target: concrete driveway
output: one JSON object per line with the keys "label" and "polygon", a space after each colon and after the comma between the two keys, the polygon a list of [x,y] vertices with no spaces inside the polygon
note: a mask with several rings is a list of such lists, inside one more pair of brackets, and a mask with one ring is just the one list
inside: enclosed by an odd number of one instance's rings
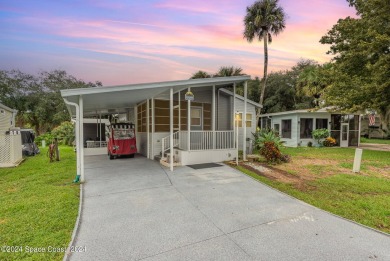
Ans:
{"label": "concrete driveway", "polygon": [[86,157],[86,182],[84,188],[84,202],[80,226],[74,246],[86,246],[86,252],[71,254],[71,260],[390,260],[390,237],[326,213],[274,190],[227,166],[196,170],[186,167],[179,167],[172,173],[162,167],[156,162],[144,158],[108,160],[106,156]]}

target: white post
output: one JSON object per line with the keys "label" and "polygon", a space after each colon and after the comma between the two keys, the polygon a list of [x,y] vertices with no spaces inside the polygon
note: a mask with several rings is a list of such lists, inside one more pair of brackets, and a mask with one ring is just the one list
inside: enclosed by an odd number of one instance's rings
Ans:
{"label": "white post", "polygon": [[170,91],[170,170],[173,171],[173,88],[171,88]]}
{"label": "white post", "polygon": [[[80,146],[80,139],[79,135],[80,125],[80,115],[79,104],[71,102],[70,102],[66,99],[64,99],[65,103],[69,105],[74,106],[76,110],[75,132],[76,153],[76,161],[77,163],[76,174],[80,179],[81,171],[80,152],[81,151]],[[44,141],[41,143],[44,144]]]}
{"label": "white post", "polygon": [[[191,142],[190,140],[191,136],[191,106],[191,102],[189,99],[187,102],[187,132],[188,130],[187,137],[187,150],[189,151],[192,149],[190,148]],[[188,89],[188,92],[192,91],[191,90],[190,86]]]}
{"label": "white post", "polygon": [[153,159],[154,155],[154,142],[155,126],[155,107],[154,96],[151,100],[151,105],[152,113],[151,111],[152,115],[152,124],[151,128],[152,126],[151,143],[151,159]]}
{"label": "white post", "polygon": [[85,181],[84,172],[84,142],[83,123],[83,98],[80,94],[79,99],[79,114],[80,112],[79,118],[79,122],[80,126],[79,128],[79,132],[80,138],[79,136],[80,160],[80,181],[83,182]]}
{"label": "white post", "polygon": [[[233,113],[232,111],[233,119],[233,124],[234,138],[236,135],[236,107],[235,103],[236,99],[236,83],[234,83],[233,88]],[[237,148],[238,146],[238,141],[239,140],[235,141],[236,145]]]}
{"label": "white post", "polygon": [[361,163],[362,155],[363,150],[358,148],[355,150],[355,154],[353,168],[353,172],[357,173],[360,172],[360,167]]}
{"label": "white post", "polygon": [[237,152],[236,161],[236,165],[238,166],[239,150],[238,142],[239,137],[238,132],[239,134],[238,129],[238,125],[239,127],[238,120],[238,114],[239,116],[238,112],[237,114],[235,113],[234,115],[236,127],[236,154]]}
{"label": "white post", "polygon": [[147,126],[146,124],[147,140],[147,158],[151,159],[150,158],[150,136],[149,138],[150,134],[150,130],[149,126],[150,122],[149,107],[149,99],[147,99],[146,114],[146,122]]}
{"label": "white post", "polygon": [[215,122],[216,114],[216,100],[215,85],[213,85],[212,90],[212,126],[213,138],[212,136],[213,142],[213,149],[216,149],[216,126]]}
{"label": "white post", "polygon": [[99,127],[99,138],[100,144],[99,142],[99,147],[102,147],[102,138],[101,125],[102,127],[101,120],[101,113],[99,113],[99,118],[100,122]]}
{"label": "white post", "polygon": [[246,124],[247,118],[246,120],[247,108],[247,81],[245,81],[244,88],[244,110],[242,119],[243,135],[243,161],[247,160],[246,159]]}

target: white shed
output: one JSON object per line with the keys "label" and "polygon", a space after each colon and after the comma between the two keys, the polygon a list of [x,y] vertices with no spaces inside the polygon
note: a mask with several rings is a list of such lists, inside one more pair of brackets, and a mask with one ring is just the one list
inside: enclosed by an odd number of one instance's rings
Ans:
{"label": "white shed", "polygon": [[268,128],[276,130],[280,135],[286,146],[292,147],[305,146],[310,142],[316,145],[316,140],[313,139],[312,135],[312,131],[316,129],[327,129],[331,132],[331,136],[336,140],[338,146],[342,147],[355,146],[359,146],[360,142],[360,124],[361,120],[359,114],[345,114],[329,112],[325,109],[321,109],[316,111],[312,110],[299,110],[282,112],[265,114],[261,115],[260,126],[262,128]]}

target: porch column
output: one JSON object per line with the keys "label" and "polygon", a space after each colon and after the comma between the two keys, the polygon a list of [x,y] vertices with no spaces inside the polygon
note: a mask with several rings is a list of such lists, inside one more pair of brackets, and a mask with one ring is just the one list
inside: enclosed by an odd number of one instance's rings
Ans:
{"label": "porch column", "polygon": [[151,100],[151,107],[152,113],[151,118],[152,123],[151,124],[152,129],[151,132],[151,159],[155,158],[154,157],[154,141],[155,125],[155,107],[154,96]]}
{"label": "porch column", "polygon": [[237,148],[238,144],[238,140],[236,140],[236,109],[236,104],[235,106],[236,98],[236,83],[234,83],[233,88],[233,111],[232,116],[233,122],[232,127],[233,125],[234,140],[235,146],[233,147]]}
{"label": "porch column", "polygon": [[171,88],[170,91],[170,170],[173,171],[173,88]]}
{"label": "porch column", "polygon": [[149,99],[147,99],[146,114],[147,123],[146,127],[147,137],[147,158],[151,159],[150,158],[150,136],[149,138],[150,132],[149,134],[150,130],[149,127],[150,123],[150,119],[149,106]]}
{"label": "porch column", "polygon": [[99,129],[99,139],[100,143],[99,144],[99,148],[102,147],[102,136],[101,125],[102,127],[101,120],[101,112],[99,112],[99,122],[100,120]]}
{"label": "porch column", "polygon": [[[187,134],[187,151],[190,151],[190,147],[191,141],[190,143],[191,133],[191,102],[189,99],[187,102]],[[190,86],[187,91],[190,92],[191,90]]]}
{"label": "porch column", "polygon": [[246,125],[247,103],[247,81],[245,81],[244,88],[244,110],[242,119],[243,133],[243,161],[247,160],[246,159]]}
{"label": "porch column", "polygon": [[79,97],[79,114],[80,112],[79,119],[79,123],[80,125],[79,130],[79,134],[80,152],[79,150],[80,156],[80,182],[84,182],[85,181],[84,170],[84,142],[83,123],[83,98],[81,94]]}
{"label": "porch column", "polygon": [[216,105],[215,88],[216,90],[215,85],[213,85],[212,90],[212,123],[213,141],[213,149],[216,149],[216,126],[215,122],[216,110]]}

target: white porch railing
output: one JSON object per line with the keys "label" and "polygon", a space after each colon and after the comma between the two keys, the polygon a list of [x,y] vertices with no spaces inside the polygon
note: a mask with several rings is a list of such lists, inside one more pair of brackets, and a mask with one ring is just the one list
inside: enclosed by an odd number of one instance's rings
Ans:
{"label": "white porch railing", "polygon": [[107,147],[107,142],[105,141],[86,141],[87,147],[88,148],[92,148]]}
{"label": "white porch railing", "polygon": [[214,131],[216,132],[210,131],[191,131],[190,138],[190,150],[201,150],[224,149],[233,149],[235,144],[234,139],[234,131]]}
{"label": "white porch railing", "polygon": [[[168,136],[161,139],[162,147],[162,156],[164,156],[164,153],[168,150],[170,149],[170,136]],[[173,147],[180,147],[180,132],[178,131],[173,133]]]}
{"label": "white porch railing", "polygon": [[[190,136],[190,150],[196,151],[203,150],[210,150],[217,149],[215,150],[226,149],[235,149],[235,140],[234,131],[191,131]],[[188,133],[187,131],[179,131],[174,133],[173,138],[174,147],[176,147],[183,150],[188,151],[187,145]],[[170,136],[162,138],[162,156],[170,147]]]}

